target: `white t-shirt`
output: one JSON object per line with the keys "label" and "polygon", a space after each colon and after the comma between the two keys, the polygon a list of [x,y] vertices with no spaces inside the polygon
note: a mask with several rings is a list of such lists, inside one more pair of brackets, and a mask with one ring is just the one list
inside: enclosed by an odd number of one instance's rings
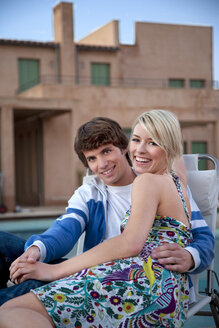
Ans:
{"label": "white t-shirt", "polygon": [[115,236],[119,235],[121,233],[120,228],[120,224],[131,204],[131,194],[132,184],[128,184],[130,185],[122,186],[106,186],[107,191],[108,195],[108,215],[106,229],[106,233],[104,239],[105,240],[106,240]]}

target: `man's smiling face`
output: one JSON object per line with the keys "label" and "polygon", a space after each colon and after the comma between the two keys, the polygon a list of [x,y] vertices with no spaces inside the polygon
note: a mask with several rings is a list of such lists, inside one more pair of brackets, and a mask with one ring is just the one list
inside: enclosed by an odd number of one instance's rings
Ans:
{"label": "man's smiling face", "polygon": [[131,172],[125,155],[126,151],[121,149],[117,147],[112,144],[107,144],[95,149],[83,152],[86,159],[89,167],[92,172],[98,176],[103,180],[105,184],[113,186],[120,186],[129,184],[133,181],[130,181]]}

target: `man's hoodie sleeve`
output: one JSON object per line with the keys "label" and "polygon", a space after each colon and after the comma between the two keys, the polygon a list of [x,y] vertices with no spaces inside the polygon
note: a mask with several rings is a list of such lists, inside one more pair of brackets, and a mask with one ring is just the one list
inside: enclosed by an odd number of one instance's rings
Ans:
{"label": "man's hoodie sleeve", "polygon": [[191,191],[189,189],[188,192],[191,208],[191,230],[193,237],[193,242],[185,248],[192,254],[195,264],[193,269],[188,272],[194,274],[204,271],[211,263],[214,257],[214,253],[215,239],[209,227],[203,217],[197,205],[192,197]]}
{"label": "man's hoodie sleeve", "polygon": [[77,189],[69,201],[68,206],[66,209],[66,213],[55,220],[51,227],[41,234],[37,235],[32,235],[27,241],[25,245],[25,251],[29,246],[35,245],[39,247],[41,255],[40,261],[48,263],[49,262],[64,256],[70,252],[78,240],[82,233],[85,229],[88,222],[88,211],[87,204],[86,200],[84,196],[86,193],[83,186]]}

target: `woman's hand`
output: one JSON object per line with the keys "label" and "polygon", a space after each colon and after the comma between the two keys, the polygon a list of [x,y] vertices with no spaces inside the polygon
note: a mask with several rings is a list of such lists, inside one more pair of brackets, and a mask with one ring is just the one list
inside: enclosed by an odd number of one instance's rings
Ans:
{"label": "woman's hand", "polygon": [[[32,246],[29,248],[11,264],[10,268],[11,276],[12,274],[14,275],[18,267],[20,266],[17,264],[22,263],[23,266],[23,263],[30,263],[32,264],[38,262],[40,258],[40,251],[38,247],[36,246]],[[19,278],[20,279],[21,277],[21,273]],[[18,275],[16,275],[17,277],[18,279]]]}
{"label": "woman's hand", "polygon": [[39,262],[31,263],[29,263],[25,261],[26,262],[20,262],[16,263],[13,267],[10,268],[10,277],[11,281],[17,284],[22,282],[28,279],[32,279],[41,280],[46,282],[50,282],[56,280],[55,274],[56,268],[55,269],[56,265],[52,265]]}

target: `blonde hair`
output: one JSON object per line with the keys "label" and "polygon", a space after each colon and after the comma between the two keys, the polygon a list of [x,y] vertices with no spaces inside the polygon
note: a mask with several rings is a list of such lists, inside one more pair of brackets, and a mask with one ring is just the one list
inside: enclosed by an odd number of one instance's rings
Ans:
{"label": "blonde hair", "polygon": [[146,112],[142,113],[135,121],[132,127],[132,134],[136,125],[139,124],[143,127],[153,140],[156,143],[165,151],[167,160],[168,168],[170,170],[172,169],[172,165],[175,158],[182,156],[182,137],[180,125],[178,120],[176,116],[171,112],[166,110],[157,109]]}

